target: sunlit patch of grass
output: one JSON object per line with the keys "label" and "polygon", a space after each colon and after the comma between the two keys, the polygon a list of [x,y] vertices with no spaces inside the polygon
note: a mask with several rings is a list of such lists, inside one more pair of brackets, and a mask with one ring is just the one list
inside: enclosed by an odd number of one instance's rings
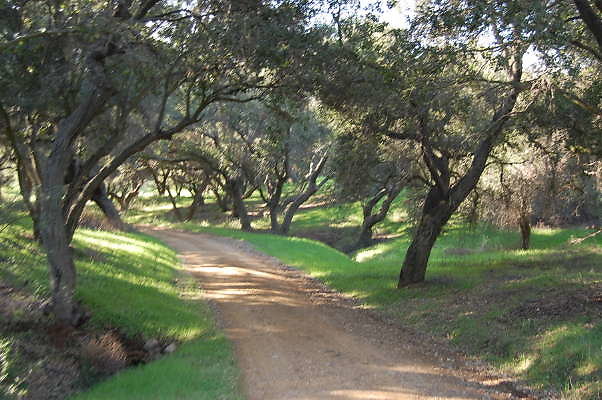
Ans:
{"label": "sunlit patch of grass", "polygon": [[506,366],[508,370],[511,370],[517,374],[521,374],[525,373],[532,368],[535,359],[530,355],[523,353],[521,353],[509,363]]}
{"label": "sunlit patch of grass", "polygon": [[368,249],[364,250],[358,252],[354,258],[357,262],[361,262],[368,261],[380,255],[384,252],[385,252],[384,246],[375,246]]}
{"label": "sunlit patch of grass", "polygon": [[[156,362],[127,370],[94,387],[88,392],[78,395],[75,399],[239,399],[238,374],[230,347],[224,336],[215,329],[210,310],[200,299],[200,290],[192,278],[182,275],[174,251],[155,239],[143,234],[126,234],[82,229],[77,231],[73,242],[78,276],[77,297],[91,313],[90,325],[100,328],[115,328],[132,337],[161,338],[165,341],[176,341],[182,344],[176,352]],[[23,288],[33,294],[42,297],[49,295],[47,269],[44,255],[38,245],[30,239],[31,223],[28,218],[22,217],[0,234],[0,277],[3,281]],[[0,336],[0,349],[3,342]]]}
{"label": "sunlit patch of grass", "polygon": [[538,357],[534,360],[533,365],[528,372],[528,376],[534,381],[541,384],[552,382],[556,384],[558,389],[565,389],[568,383],[575,388],[593,381],[600,381],[602,374],[602,325],[588,327],[577,323],[562,323],[541,335],[535,346],[539,351]]}

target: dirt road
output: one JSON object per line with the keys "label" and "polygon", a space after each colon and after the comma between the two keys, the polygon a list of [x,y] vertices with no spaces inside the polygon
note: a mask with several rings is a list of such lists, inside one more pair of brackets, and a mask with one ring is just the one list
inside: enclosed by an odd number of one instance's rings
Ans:
{"label": "dirt road", "polygon": [[511,399],[511,394],[496,392],[478,381],[468,382],[466,373],[456,368],[445,367],[434,357],[421,354],[419,346],[405,336],[403,330],[373,317],[369,313],[354,306],[352,301],[329,291],[300,272],[283,266],[276,260],[252,250],[242,242],[208,235],[156,229],[146,231],[161,239],[177,251],[185,268],[200,280],[207,299],[215,305],[221,326],[234,345],[237,358],[243,373],[243,387],[249,400],[372,399]]}

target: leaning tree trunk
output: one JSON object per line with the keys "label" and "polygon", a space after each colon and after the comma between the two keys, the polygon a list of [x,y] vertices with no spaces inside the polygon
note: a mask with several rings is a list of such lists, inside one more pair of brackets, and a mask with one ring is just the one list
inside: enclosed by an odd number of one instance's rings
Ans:
{"label": "leaning tree trunk", "polygon": [[[394,200],[399,194],[403,186],[399,184],[391,187],[382,189],[365,204],[363,206],[363,220],[359,236],[352,250],[355,250],[367,247],[373,244],[373,229],[375,225],[383,221],[386,217]],[[377,213],[373,213],[375,207],[383,198],[385,197],[381,204]]]}
{"label": "leaning tree trunk", "polygon": [[421,218],[405,257],[400,274],[398,285],[399,288],[415,283],[424,282],[429,258],[433,247],[442,229],[449,219],[454,211],[449,204],[449,200],[442,196],[440,191],[436,186],[429,190]]}
{"label": "leaning tree trunk", "polygon": [[299,208],[312,196],[316,193],[319,189],[329,178],[324,178],[323,182],[319,185],[314,184],[310,184],[306,191],[296,196],[289,204],[284,215],[283,220],[281,224],[279,229],[280,233],[284,235],[288,235],[294,217]]}
{"label": "leaning tree trunk", "polygon": [[[372,214],[373,207],[383,196],[378,196],[362,208],[364,216],[358,239],[350,250],[353,251],[368,247],[373,244],[373,229],[376,224],[380,222],[384,219],[384,215],[380,219],[380,215],[376,215]],[[388,206],[387,209],[388,212]]]}
{"label": "leaning tree trunk", "polygon": [[288,235],[294,217],[296,213],[303,204],[310,198],[331,178],[326,177],[318,184],[316,184],[315,181],[311,182],[307,189],[303,192],[290,201],[285,213],[279,230],[281,234]]}
{"label": "leaning tree trunk", "polygon": [[451,216],[476,186],[485,168],[496,139],[501,135],[507,122],[511,115],[519,95],[523,89],[520,84],[522,76],[522,52],[517,48],[508,67],[508,73],[513,85],[508,95],[503,98],[501,105],[492,116],[491,123],[483,132],[484,138],[473,152],[473,157],[469,168],[456,182],[453,186],[450,186],[451,173],[449,169],[449,159],[446,154],[436,155],[429,141],[432,133],[426,119],[421,118],[419,126],[422,137],[423,155],[427,167],[435,185],[431,187],[425,201],[422,216],[401,268],[398,287],[403,287],[409,284],[424,281],[429,257],[433,246],[443,227]]}
{"label": "leaning tree trunk", "polygon": [[284,208],[286,209],[280,229],[280,233],[286,235],[289,233],[290,228],[294,215],[303,204],[326,184],[330,179],[330,175],[325,176],[320,183],[317,183],[318,178],[324,169],[329,157],[329,153],[325,152],[314,164],[313,160],[309,171],[305,178],[306,180],[307,186],[303,192],[292,198],[287,199]]}
{"label": "leaning tree trunk", "polygon": [[111,225],[116,229],[127,232],[132,230],[128,224],[124,223],[118,211],[111,200],[108,198],[106,187],[103,183],[93,194],[92,199],[97,205],[101,210]]}
{"label": "leaning tree trunk", "polygon": [[398,287],[403,287],[415,283],[423,282],[425,278],[429,257],[436,240],[446,222],[450,218],[436,213],[433,215],[429,214],[423,215],[412,241],[407,251],[403,264],[398,285]]}

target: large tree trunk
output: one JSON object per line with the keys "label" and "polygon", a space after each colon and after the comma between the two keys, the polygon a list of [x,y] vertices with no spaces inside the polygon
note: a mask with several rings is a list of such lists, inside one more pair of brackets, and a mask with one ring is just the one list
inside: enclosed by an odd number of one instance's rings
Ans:
{"label": "large tree trunk", "polygon": [[318,185],[315,184],[315,181],[309,184],[308,188],[302,193],[297,196],[292,200],[288,206],[284,215],[282,224],[280,226],[280,233],[286,235],[289,233],[293,218],[300,207],[312,196],[316,193],[319,189],[329,178],[324,178],[322,182]]}
{"label": "large tree trunk", "polygon": [[49,266],[51,289],[52,310],[57,320],[61,323],[67,325],[77,325],[81,317],[74,298],[76,283],[76,272],[70,245],[70,236],[67,231],[62,208],[60,204],[60,193],[47,187],[42,187],[43,194],[39,200],[40,208],[40,215],[39,230],[41,242],[46,252]]}
{"label": "large tree trunk", "polygon": [[415,283],[424,282],[429,258],[433,247],[443,227],[447,222],[451,216],[454,210],[449,206],[449,202],[441,193],[438,187],[432,187],[428,193],[427,197],[421,218],[405,257],[400,274],[398,285],[399,288]]}
{"label": "large tree trunk", "polygon": [[373,227],[376,223],[367,222],[369,223],[363,222],[358,238],[355,244],[353,245],[352,250],[356,250],[365,248],[371,246],[373,243]]}
{"label": "large tree trunk", "polygon": [[266,201],[269,212],[271,231],[275,233],[280,232],[280,228],[279,218],[282,208],[281,204],[283,188],[286,181],[286,176],[282,176],[277,182],[272,193],[270,199],[264,199]]}
{"label": "large tree trunk", "polygon": [[423,216],[405,256],[400,275],[398,286],[400,288],[415,283],[423,282],[425,278],[429,257],[436,240],[442,229],[445,223],[441,218],[427,214]]}
{"label": "large tree trunk", "polygon": [[282,223],[279,230],[281,234],[287,235],[289,233],[291,224],[294,216],[300,207],[324,185],[330,180],[330,176],[324,177],[320,183],[317,183],[318,178],[324,169],[329,156],[326,151],[314,164],[313,161],[309,172],[306,177],[307,187],[303,192],[292,198],[287,199],[285,203],[285,212]]}
{"label": "large tree trunk", "polygon": [[231,210],[231,200],[228,195],[227,193],[221,194],[220,193],[218,189],[214,188],[212,188],[212,192],[213,192],[216,199],[216,201],[219,207],[222,212],[227,212]]}
{"label": "large tree trunk", "polygon": [[281,228],[278,220],[280,212],[279,213],[279,208],[281,208],[277,205],[275,206],[273,205],[268,205],[269,209],[270,223],[272,232],[276,233],[281,231]]}
{"label": "large tree trunk", "polygon": [[484,137],[473,153],[473,157],[469,168],[454,184],[450,186],[451,174],[449,167],[449,160],[445,153],[435,154],[428,139],[431,135],[430,129],[425,119],[421,119],[419,127],[422,135],[423,157],[434,184],[430,189],[425,201],[421,218],[415,234],[406,254],[400,273],[398,284],[399,288],[410,284],[424,281],[429,257],[433,246],[444,225],[476,186],[485,168],[496,139],[501,135],[515,105],[521,90],[520,85],[522,74],[522,53],[517,51],[508,67],[509,76],[514,84],[510,92],[503,100],[500,108],[495,111],[488,127],[483,131]]}
{"label": "large tree trunk", "polygon": [[288,235],[293,218],[296,212],[302,204],[304,202],[296,202],[290,205],[287,211],[284,216],[283,221],[279,228],[279,232],[284,235]]}
{"label": "large tree trunk", "polygon": [[241,224],[241,229],[244,231],[251,231],[252,229],[250,216],[248,214],[246,206],[243,197],[244,195],[242,187],[242,180],[239,178],[228,183],[229,188],[233,203],[233,213],[239,220]]}
{"label": "large tree trunk", "polygon": [[[400,194],[402,187],[401,183],[397,185],[383,188],[377,193],[367,202],[363,206],[363,220],[359,236],[352,250],[355,250],[371,246],[373,242],[373,229],[375,225],[383,221],[386,217],[394,200]],[[377,213],[373,213],[376,206],[384,197],[384,199],[380,205]]]}

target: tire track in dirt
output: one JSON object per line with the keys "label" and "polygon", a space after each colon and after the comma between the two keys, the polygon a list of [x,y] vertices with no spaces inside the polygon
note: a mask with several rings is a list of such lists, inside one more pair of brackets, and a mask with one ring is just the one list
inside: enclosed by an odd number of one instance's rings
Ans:
{"label": "tire track in dirt", "polygon": [[458,368],[443,364],[435,358],[423,355],[412,341],[404,337],[404,331],[372,317],[363,310],[357,309],[350,300],[326,290],[300,272],[283,266],[275,259],[251,250],[239,241],[215,236],[152,228],[145,231],[161,239],[177,251],[185,269],[199,279],[206,299],[214,305],[220,325],[233,344],[238,362],[242,372],[243,387],[248,400],[372,399],[450,399],[461,400],[484,399],[512,399],[512,394],[495,391]]}

